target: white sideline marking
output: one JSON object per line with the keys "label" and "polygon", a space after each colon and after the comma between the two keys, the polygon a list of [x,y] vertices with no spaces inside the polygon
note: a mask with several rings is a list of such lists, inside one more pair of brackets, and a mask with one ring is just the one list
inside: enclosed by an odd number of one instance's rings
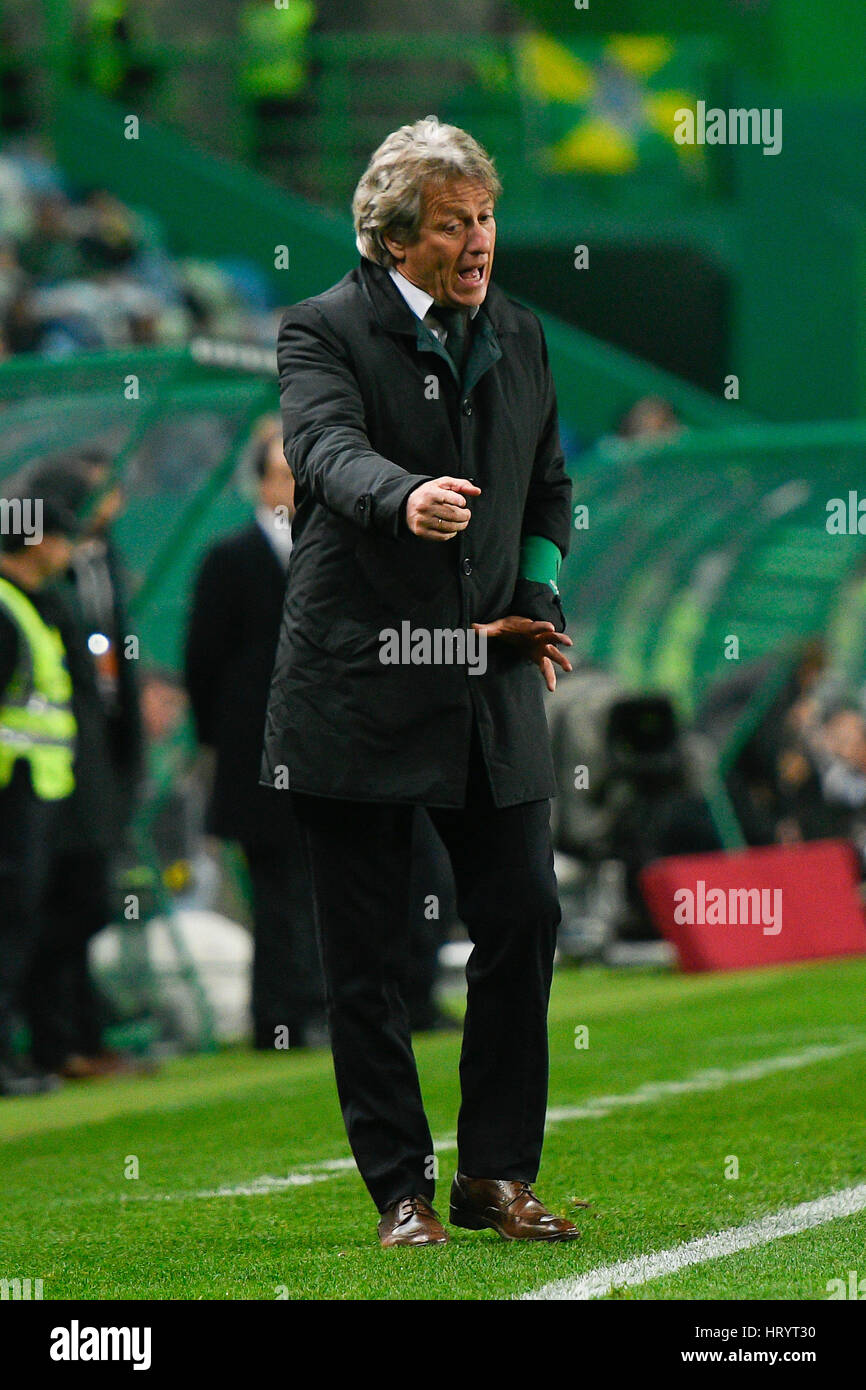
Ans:
{"label": "white sideline marking", "polygon": [[198,1198],[204,1198],[230,1196],[257,1196],[277,1189],[308,1185],[318,1182],[327,1181],[332,1175],[328,1173],[319,1174],[306,1173],[288,1175],[282,1178],[277,1178],[266,1176],[251,1180],[247,1185],[225,1186],[215,1189],[201,1191],[191,1194]]}
{"label": "white sideline marking", "polygon": [[[704,1069],[682,1080],[645,1083],[630,1093],[590,1098],[579,1106],[550,1108],[547,1113],[547,1127],[582,1119],[599,1119],[607,1117],[616,1109],[652,1104],[668,1097],[712,1091],[731,1085],[763,1078],[774,1073],[797,1069],[866,1049],[866,1037],[860,1037],[844,1043],[812,1046],[800,1052],[761,1059],[730,1069]],[[236,1186],[225,1185],[218,1188],[169,1196],[161,1200],[265,1195],[273,1191],[325,1181],[356,1170],[353,1157],[342,1157],[312,1163],[281,1177],[265,1175]],[[456,1135],[450,1133],[433,1141],[437,1153],[454,1151],[457,1147]],[[155,1194],[124,1200],[160,1200]]]}
{"label": "white sideline marking", "polygon": [[866,1182],[857,1186],[835,1192],[818,1199],[783,1209],[750,1223],[686,1242],[668,1250],[597,1268],[582,1276],[555,1281],[536,1290],[519,1296],[520,1300],[588,1300],[603,1297],[615,1289],[638,1285],[672,1274],[681,1269],[727,1256],[737,1252],[766,1244],[866,1209]]}
{"label": "white sideline marking", "polygon": [[832,1045],[816,1045],[797,1053],[761,1059],[730,1069],[704,1069],[681,1081],[648,1082],[627,1094],[591,1098],[580,1106],[550,1108],[547,1113],[547,1125],[579,1119],[602,1118],[610,1114],[613,1109],[649,1104],[666,1097],[715,1090],[732,1084],[758,1079],[777,1072],[795,1069],[866,1048],[866,1038],[860,1038],[850,1042]]}

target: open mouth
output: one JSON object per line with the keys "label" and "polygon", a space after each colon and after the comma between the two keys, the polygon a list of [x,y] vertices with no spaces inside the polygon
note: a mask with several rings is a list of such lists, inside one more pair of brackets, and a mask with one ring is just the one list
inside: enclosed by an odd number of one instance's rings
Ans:
{"label": "open mouth", "polygon": [[484,271],[483,267],[473,267],[458,272],[458,277],[465,285],[474,285],[479,284],[483,281],[484,275]]}

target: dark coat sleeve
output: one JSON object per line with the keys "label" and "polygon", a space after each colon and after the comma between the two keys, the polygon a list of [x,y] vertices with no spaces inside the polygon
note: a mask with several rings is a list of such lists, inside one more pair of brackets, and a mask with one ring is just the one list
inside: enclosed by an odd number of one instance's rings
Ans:
{"label": "dark coat sleeve", "polygon": [[[522,536],[541,536],[553,542],[565,558],[570,546],[572,522],[572,484],[566,470],[561,446],[555,389],[543,332],[539,322],[538,327],[540,342],[544,402],[531,479],[524,510]],[[557,631],[565,631],[566,624],[559,597],[549,586],[518,577],[510,610],[513,614],[553,623]]]}
{"label": "dark coat sleeve", "polygon": [[236,587],[229,582],[229,567],[217,547],[206,555],[196,581],[184,657],[185,679],[198,741],[205,745],[214,746],[217,738],[217,716],[221,679],[233,645],[238,640],[240,619]]}
{"label": "dark coat sleeve", "polygon": [[366,434],[363,403],[359,386],[343,344],[319,311],[313,306],[301,304],[287,311],[281,323],[277,353],[280,381],[285,455],[299,487],[331,511],[367,530],[371,527],[397,538],[405,522],[404,509],[408,494],[433,475],[415,475],[374,451]]}

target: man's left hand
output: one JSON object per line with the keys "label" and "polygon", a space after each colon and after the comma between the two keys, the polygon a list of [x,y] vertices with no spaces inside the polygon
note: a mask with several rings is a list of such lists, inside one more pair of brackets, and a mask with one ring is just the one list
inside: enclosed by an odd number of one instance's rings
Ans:
{"label": "man's left hand", "polygon": [[556,687],[555,665],[570,673],[574,669],[558,646],[573,646],[572,639],[565,634],[557,632],[552,623],[511,615],[487,624],[472,624],[473,629],[484,634],[489,639],[496,638],[518,647],[539,667],[549,691],[554,691]]}

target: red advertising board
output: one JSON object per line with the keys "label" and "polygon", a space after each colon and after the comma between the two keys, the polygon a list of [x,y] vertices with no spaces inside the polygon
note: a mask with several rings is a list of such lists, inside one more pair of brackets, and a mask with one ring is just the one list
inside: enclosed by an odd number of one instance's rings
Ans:
{"label": "red advertising board", "polygon": [[846,841],[821,841],[794,845],[762,847],[742,851],[667,858],[649,865],[641,874],[641,887],[650,913],[660,932],[676,946],[683,970],[689,972],[743,968],[802,960],[866,953],[866,916],[860,901],[858,867],[854,848]]}

